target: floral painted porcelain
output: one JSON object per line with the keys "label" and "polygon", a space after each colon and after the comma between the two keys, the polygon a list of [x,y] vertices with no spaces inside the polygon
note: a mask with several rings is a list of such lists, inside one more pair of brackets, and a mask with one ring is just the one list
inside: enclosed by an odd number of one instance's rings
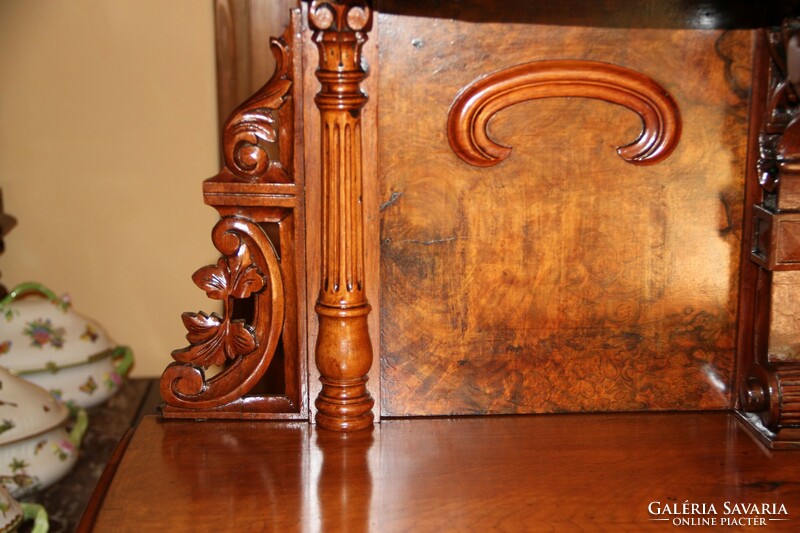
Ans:
{"label": "floral painted porcelain", "polygon": [[16,531],[22,521],[24,516],[24,512],[20,503],[13,498],[4,487],[0,486],[0,533]]}
{"label": "floral painted porcelain", "polygon": [[26,283],[13,289],[0,303],[0,364],[20,376],[41,386],[58,398],[85,408],[92,407],[105,401],[117,391],[132,365],[133,357],[129,348],[115,345],[99,325],[73,311],[68,297],[60,297],[40,284]]}
{"label": "floral painted porcelain", "polygon": [[21,503],[16,501],[2,485],[0,485],[0,533],[8,533],[17,531],[23,521],[34,520],[32,527],[25,529],[35,533],[46,533],[49,529],[49,523],[46,511],[41,505],[29,503]]}
{"label": "floral painted porcelain", "polygon": [[17,497],[50,485],[60,479],[74,466],[81,440],[89,422],[85,410],[75,409],[76,420],[71,430],[67,431],[67,424],[70,417],[70,410],[42,388],[11,374],[7,369],[0,367],[0,482],[12,496]]}

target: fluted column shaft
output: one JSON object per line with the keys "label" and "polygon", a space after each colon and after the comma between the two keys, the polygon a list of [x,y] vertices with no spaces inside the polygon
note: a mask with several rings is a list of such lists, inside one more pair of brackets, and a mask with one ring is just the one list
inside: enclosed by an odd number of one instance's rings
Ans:
{"label": "fluted column shaft", "polygon": [[315,358],[323,387],[315,403],[317,408],[316,423],[326,429],[349,431],[369,427],[373,420],[372,409],[374,402],[366,387],[373,356],[367,321],[370,310],[364,287],[364,239],[363,235],[361,111],[368,99],[359,86],[366,76],[361,64],[361,51],[372,22],[372,9],[364,0],[316,0],[309,5],[309,20],[319,52],[319,68],[316,74],[322,87],[314,99],[321,115],[321,156],[322,226],[320,294],[315,308],[319,321]]}

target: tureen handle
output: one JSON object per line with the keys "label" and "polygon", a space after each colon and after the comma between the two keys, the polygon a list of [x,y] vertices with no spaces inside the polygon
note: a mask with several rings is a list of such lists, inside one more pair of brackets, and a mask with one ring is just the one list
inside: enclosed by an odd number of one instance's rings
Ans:
{"label": "tureen handle", "polygon": [[23,514],[24,520],[33,520],[34,522],[31,532],[34,533],[47,533],[49,530],[49,521],[47,513],[43,505],[24,502],[19,503],[23,510]]}
{"label": "tureen handle", "polygon": [[133,352],[128,346],[118,346],[114,348],[113,357],[115,360],[119,360],[116,364],[114,371],[119,377],[126,377],[134,363]]}
{"label": "tureen handle", "polygon": [[76,449],[80,448],[83,436],[84,436],[88,428],[88,415],[85,409],[76,407],[77,408],[71,408],[72,414],[77,418],[69,434],[69,439]]}
{"label": "tureen handle", "polygon": [[60,297],[54,292],[38,282],[24,282],[11,290],[0,302],[0,309],[5,307],[16,299],[23,295],[31,292],[35,292],[44,296],[52,302],[58,305],[65,310],[69,307],[69,299],[66,297]]}

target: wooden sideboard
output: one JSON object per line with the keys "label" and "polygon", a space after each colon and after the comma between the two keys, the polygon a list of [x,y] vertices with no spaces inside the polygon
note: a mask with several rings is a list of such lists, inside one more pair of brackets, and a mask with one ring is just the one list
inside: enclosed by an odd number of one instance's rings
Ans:
{"label": "wooden sideboard", "polygon": [[[800,2],[660,1],[490,1],[312,0],[290,11],[288,29],[270,43],[277,67],[270,81],[232,112],[222,128],[222,169],[203,183],[204,200],[221,214],[211,236],[222,257],[191,277],[222,310],[183,314],[189,346],[175,351],[161,379],[162,415],[146,418],[115,456],[81,524],[82,530],[198,529],[395,531],[498,530],[656,530],[675,526],[726,525],[795,530],[800,519],[799,464],[794,448],[800,447],[800,312],[797,302],[800,264],[800,21]],[[250,36],[253,54],[267,45]]]}
{"label": "wooden sideboard", "polygon": [[232,113],[222,129],[223,168],[203,185],[205,200],[221,214],[212,236],[222,258],[194,274],[194,282],[222,305],[222,313],[184,313],[190,346],[176,351],[161,380],[167,418],[308,419],[329,430],[359,430],[384,417],[695,410],[736,411],[770,447],[791,447],[800,444],[800,310],[796,303],[800,199],[797,190],[797,94],[798,64],[797,1],[754,7],[745,2],[643,2],[635,8],[617,0],[541,2],[317,0],[292,11],[286,32],[271,42],[277,69],[267,84]]}
{"label": "wooden sideboard", "polygon": [[734,414],[719,411],[700,413],[627,413],[395,419],[385,420],[372,430],[344,433],[318,429],[304,422],[221,420],[202,422],[145,417],[119,460],[112,482],[97,493],[77,532],[201,531],[352,532],[574,531],[655,532],[700,525],[749,531],[797,531],[800,520],[800,462],[793,451],[770,451],[757,442]]}

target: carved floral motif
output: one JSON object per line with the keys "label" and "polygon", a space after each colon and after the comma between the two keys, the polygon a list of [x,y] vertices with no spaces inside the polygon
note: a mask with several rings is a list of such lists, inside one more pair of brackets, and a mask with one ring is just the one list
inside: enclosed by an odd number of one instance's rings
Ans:
{"label": "carved floral motif", "polygon": [[[182,408],[206,408],[219,406],[236,400],[253,387],[264,374],[276,350],[282,329],[284,313],[284,295],[279,260],[270,240],[258,225],[244,217],[223,217],[213,229],[213,242],[223,255],[216,264],[200,268],[193,276],[194,281],[210,298],[223,301],[223,315],[202,313],[184,313],[183,318],[190,346],[172,353],[175,362],[164,371],[161,383],[161,395],[169,405]],[[235,317],[235,301],[253,298],[253,314],[247,321]],[[202,368],[229,363],[220,374],[206,380]]]}
{"label": "carved floral motif", "polygon": [[[297,319],[304,308],[299,299],[298,279],[305,275],[296,271],[304,235],[303,194],[304,182],[302,172],[298,172],[295,129],[301,115],[296,100],[303,91],[295,83],[300,78],[302,42],[301,10],[295,9],[289,13],[289,24],[281,37],[270,39],[271,50],[276,60],[276,68],[269,81],[230,115],[222,130],[223,167],[217,175],[205,181],[203,188],[206,203],[216,208],[222,217],[213,229],[212,241],[222,255],[215,264],[204,266],[195,272],[192,279],[211,299],[221,302],[222,310],[214,313],[190,312],[182,315],[189,346],[172,352],[173,362],[164,370],[160,383],[160,392],[166,404],[161,412],[167,418],[279,418],[308,416],[305,395],[305,362],[302,358],[300,340],[303,328]],[[274,376],[282,371],[284,382],[257,386],[273,363]],[[212,366],[217,367],[215,375],[207,376],[206,370]],[[273,362],[280,346],[281,359]]]}
{"label": "carved floral motif", "polygon": [[266,280],[257,265],[253,264],[250,252],[245,246],[239,246],[236,255],[220,258],[216,265],[209,265],[198,270],[192,278],[196,285],[205,291],[209,298],[223,301],[224,308],[224,318],[215,313],[208,315],[202,312],[196,313],[183,313],[182,319],[188,331],[187,339],[192,344],[187,348],[173,352],[173,358],[180,362],[197,364],[204,367],[215,365],[222,365],[227,361],[250,353],[258,346],[253,327],[241,321],[233,321],[232,316],[233,299],[243,299],[262,290],[266,285]]}

